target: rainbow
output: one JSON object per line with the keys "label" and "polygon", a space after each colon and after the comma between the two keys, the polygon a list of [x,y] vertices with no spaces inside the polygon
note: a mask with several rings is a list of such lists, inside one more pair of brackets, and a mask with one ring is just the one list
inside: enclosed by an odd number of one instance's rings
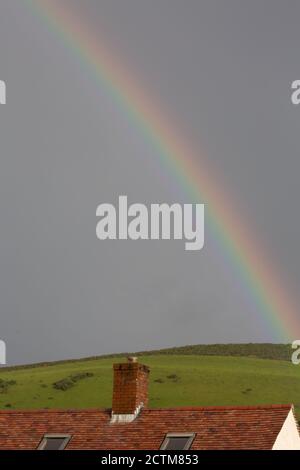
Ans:
{"label": "rainbow", "polygon": [[241,216],[212,166],[184,140],[176,126],[156,103],[153,96],[149,96],[132,75],[129,70],[99,36],[95,36],[91,30],[78,15],[55,0],[27,0],[33,11],[45,20],[49,26],[82,61],[92,71],[93,75],[146,140],[151,143],[160,163],[175,179],[191,200],[206,202],[206,222],[229,266],[236,272],[239,282],[254,306],[259,320],[277,340],[291,340],[300,335],[300,319],[293,300],[279,278],[278,272]]}

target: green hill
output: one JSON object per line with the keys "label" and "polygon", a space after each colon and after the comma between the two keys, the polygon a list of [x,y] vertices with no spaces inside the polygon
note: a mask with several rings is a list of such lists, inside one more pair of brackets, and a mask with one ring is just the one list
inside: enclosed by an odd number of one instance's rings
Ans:
{"label": "green hill", "polygon": [[[248,405],[272,403],[294,403],[297,411],[300,415],[300,368],[290,363],[291,347],[284,345],[257,345],[224,345],[190,346],[150,352],[141,355],[139,361],[151,366],[149,395],[151,407],[226,405]],[[0,409],[24,408],[79,408],[110,407],[112,394],[112,363],[121,360],[119,355],[52,363],[5,368],[0,370]]]}

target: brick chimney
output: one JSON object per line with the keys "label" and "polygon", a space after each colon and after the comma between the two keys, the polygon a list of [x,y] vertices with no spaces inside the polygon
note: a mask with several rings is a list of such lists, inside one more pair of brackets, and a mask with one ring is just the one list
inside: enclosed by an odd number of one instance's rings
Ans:
{"label": "brick chimney", "polygon": [[137,416],[142,407],[146,407],[148,403],[148,385],[149,367],[146,366],[137,362],[137,358],[133,357],[129,357],[126,363],[114,364],[113,368],[114,372],[113,393],[112,410],[111,423],[122,422],[132,422]]}

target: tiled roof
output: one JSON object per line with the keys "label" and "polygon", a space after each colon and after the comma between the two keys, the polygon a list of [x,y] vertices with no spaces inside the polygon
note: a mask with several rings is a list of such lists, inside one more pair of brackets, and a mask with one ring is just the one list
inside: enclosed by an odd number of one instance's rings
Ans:
{"label": "tiled roof", "polygon": [[124,424],[110,424],[110,410],[97,409],[89,410],[44,410],[22,411],[0,411],[0,449],[36,449],[44,434],[70,434],[72,437],[68,444],[67,449],[88,449],[109,450],[142,449],[146,450],[159,449],[166,434],[174,432],[183,433],[191,432],[196,434],[191,448],[196,450],[209,449],[272,449],[274,443],[292,406],[293,405],[273,405],[269,406],[241,407],[172,408],[168,409],[144,409],[133,422]]}

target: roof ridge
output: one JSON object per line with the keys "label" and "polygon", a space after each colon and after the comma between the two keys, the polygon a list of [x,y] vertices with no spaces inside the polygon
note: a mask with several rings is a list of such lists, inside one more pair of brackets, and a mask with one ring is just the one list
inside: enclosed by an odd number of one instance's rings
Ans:
{"label": "roof ridge", "polygon": [[194,406],[161,408],[144,409],[144,411],[170,411],[175,410],[189,411],[196,410],[194,411],[226,410],[244,410],[267,409],[291,409],[294,405],[289,403],[290,404],[276,404],[254,405],[241,405],[233,406],[235,405],[223,406]]}
{"label": "roof ridge", "polygon": [[111,408],[68,408],[64,409],[60,408],[55,408],[47,409],[49,408],[25,409],[21,409],[17,408],[19,409],[0,409],[0,414],[12,413],[29,413],[27,414],[34,413],[72,413],[79,412],[77,413],[88,412],[104,412],[106,413],[111,412]]}
{"label": "roof ridge", "polygon": [[[232,405],[226,406],[194,406],[178,407],[156,408],[144,408],[141,412],[181,411],[219,411],[242,410],[276,409],[285,409],[289,410],[293,408],[293,404],[276,404],[254,405],[240,405],[236,406]],[[0,414],[19,413],[86,413],[90,413],[101,412],[110,413],[112,408],[81,408],[63,409],[59,408],[59,409],[54,408],[50,409],[44,409],[14,409],[0,410]]]}

